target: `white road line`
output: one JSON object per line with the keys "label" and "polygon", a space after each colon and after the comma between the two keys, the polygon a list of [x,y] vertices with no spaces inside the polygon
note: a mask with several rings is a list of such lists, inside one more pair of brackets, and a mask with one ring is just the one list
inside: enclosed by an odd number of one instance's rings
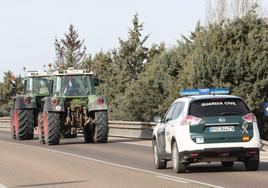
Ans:
{"label": "white road line", "polygon": [[[125,142],[120,142],[120,140],[121,139],[112,139],[108,141],[115,141],[113,140],[119,141],[118,143],[124,144],[135,145],[141,146],[152,147],[152,146],[151,142],[150,144],[139,143],[127,142],[123,141]],[[76,139],[83,140],[84,140],[84,138],[78,138]]]}
{"label": "white road line", "polygon": [[163,176],[156,176],[156,177],[164,179],[178,182],[183,183],[189,183],[189,182],[177,179],[173,178],[171,178]]}
{"label": "white road line", "polygon": [[28,145],[15,143],[6,141],[1,141],[0,139],[0,143],[12,144],[15,145],[19,146],[23,146],[36,150],[36,149],[40,150],[53,152],[55,153],[62,154],[68,156],[76,157],[82,159],[88,160],[96,162],[113,166],[119,167],[136,171],[150,174],[172,178],[178,179],[184,181],[185,181],[196,184],[203,185],[208,187],[219,188],[224,188],[224,187],[212,184],[207,183],[200,181],[184,178],[173,176],[166,175],[164,174],[151,171],[137,168],[129,166],[119,164],[101,160],[93,158],[70,153],[59,151],[54,150],[45,148],[41,148],[36,146],[30,146]]}
{"label": "white road line", "polygon": [[2,184],[0,184],[0,188],[8,188],[8,187]]}

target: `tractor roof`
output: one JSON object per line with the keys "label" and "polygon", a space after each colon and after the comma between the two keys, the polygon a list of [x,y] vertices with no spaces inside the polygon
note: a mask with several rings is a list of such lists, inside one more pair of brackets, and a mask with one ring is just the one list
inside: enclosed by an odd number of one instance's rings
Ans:
{"label": "tractor roof", "polygon": [[29,71],[22,77],[47,77],[52,76],[51,72],[43,71],[44,72],[38,71]]}
{"label": "tractor roof", "polygon": [[93,73],[93,72],[88,70],[82,69],[78,70],[80,69],[70,69],[70,68],[66,70],[59,70],[54,72],[53,75],[59,76],[66,75],[92,75]]}

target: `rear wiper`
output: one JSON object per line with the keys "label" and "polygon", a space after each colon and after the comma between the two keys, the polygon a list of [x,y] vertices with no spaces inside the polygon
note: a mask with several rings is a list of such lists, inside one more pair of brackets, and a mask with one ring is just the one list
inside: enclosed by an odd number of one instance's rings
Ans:
{"label": "rear wiper", "polygon": [[220,114],[221,116],[232,115],[239,115],[239,113],[237,112],[221,112]]}

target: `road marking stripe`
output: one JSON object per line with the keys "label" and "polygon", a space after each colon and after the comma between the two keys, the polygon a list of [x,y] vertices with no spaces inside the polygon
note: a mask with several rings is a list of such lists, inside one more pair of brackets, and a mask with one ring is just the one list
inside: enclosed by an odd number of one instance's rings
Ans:
{"label": "road marking stripe", "polygon": [[[110,139],[110,141],[115,141],[113,140],[119,141],[118,143],[124,144],[135,145],[141,146],[152,147],[152,146],[151,142],[150,144],[139,143],[127,142],[123,141],[125,142],[120,142],[120,140],[121,139]],[[83,140],[84,140],[84,138],[78,138],[76,139]]]}
{"label": "road marking stripe", "polygon": [[8,187],[2,184],[0,184],[0,188],[8,188]]}
{"label": "road marking stripe", "polygon": [[178,182],[183,183],[189,183],[189,182],[181,180],[175,178],[171,178],[163,176],[156,176],[156,177],[164,179]]}
{"label": "road marking stripe", "polygon": [[2,143],[11,144],[19,146],[24,146],[33,149],[37,149],[45,151],[49,151],[52,152],[69,156],[76,157],[82,159],[93,161],[100,163],[106,164],[108,165],[115,166],[119,167],[136,171],[151,174],[156,175],[163,176],[171,178],[179,179],[183,181],[188,181],[188,182],[206,186],[216,188],[224,188],[224,187],[212,184],[207,183],[200,181],[184,178],[173,176],[166,175],[164,174],[151,171],[137,168],[129,166],[119,164],[101,160],[93,158],[70,153],[45,148],[41,148],[36,146],[31,146],[23,144],[21,144],[5,141],[0,140],[0,144],[2,141]]}

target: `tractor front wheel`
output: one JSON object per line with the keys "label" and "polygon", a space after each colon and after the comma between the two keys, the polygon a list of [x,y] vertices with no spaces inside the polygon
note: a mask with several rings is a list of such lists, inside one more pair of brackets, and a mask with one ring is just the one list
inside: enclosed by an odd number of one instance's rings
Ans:
{"label": "tractor front wheel", "polygon": [[46,144],[49,145],[58,145],[60,141],[60,114],[55,112],[44,112],[43,114],[44,122],[43,120],[44,130],[44,139]]}
{"label": "tractor front wheel", "polygon": [[91,132],[94,132],[94,134],[93,138],[95,143],[107,143],[108,139],[108,134],[109,130],[108,125],[108,115],[107,111],[99,111],[95,112],[95,121],[96,123],[94,128],[95,130]]}

